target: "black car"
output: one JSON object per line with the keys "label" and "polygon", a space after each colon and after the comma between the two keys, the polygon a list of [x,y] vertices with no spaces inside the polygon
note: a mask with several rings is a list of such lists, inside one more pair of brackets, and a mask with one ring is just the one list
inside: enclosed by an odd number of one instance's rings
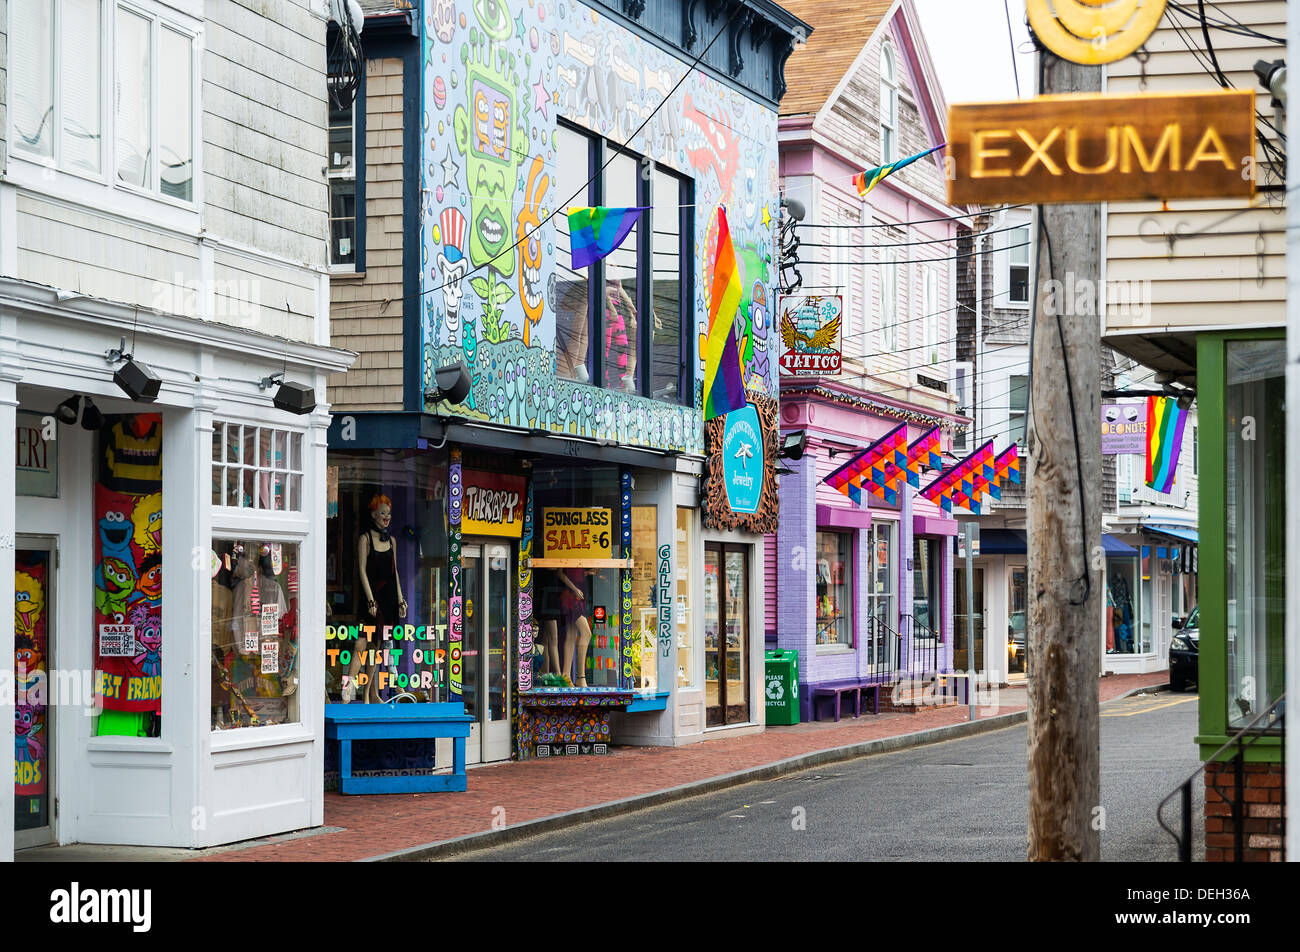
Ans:
{"label": "black car", "polygon": [[1174,691],[1186,690],[1188,682],[1198,682],[1199,638],[1199,606],[1179,625],[1175,620],[1175,627],[1180,629],[1171,642],[1169,655],[1170,677],[1170,688]]}

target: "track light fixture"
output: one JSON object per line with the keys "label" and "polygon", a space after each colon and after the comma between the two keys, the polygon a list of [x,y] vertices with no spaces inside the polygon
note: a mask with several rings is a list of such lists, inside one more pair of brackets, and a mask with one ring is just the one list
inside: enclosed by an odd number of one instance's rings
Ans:
{"label": "track light fixture", "polygon": [[113,378],[115,384],[133,401],[151,403],[156,401],[162,381],[150,368],[135,359],[132,353],[125,351],[125,339],[123,336],[118,348],[111,349],[104,356],[111,365],[125,361],[114,373]]}
{"label": "track light fixture", "polygon": [[66,425],[75,425],[79,417],[81,396],[74,394],[58,405],[54,411],[54,415],[57,421]]}
{"label": "track light fixture", "polygon": [[435,372],[435,387],[424,395],[426,407],[444,400],[454,405],[462,403],[469,395],[472,387],[472,377],[464,360],[437,368]]}
{"label": "track light fixture", "polygon": [[313,388],[307,385],[291,381],[285,381],[283,373],[275,373],[258,381],[259,390],[266,390],[273,386],[278,387],[272,397],[272,404],[278,409],[298,415],[302,415],[312,412],[316,407],[315,392]]}
{"label": "track light fixture", "polygon": [[96,407],[91,398],[85,397],[84,407],[81,417],[81,426],[85,429],[91,431],[96,431],[102,428],[104,421],[103,415],[100,410]]}

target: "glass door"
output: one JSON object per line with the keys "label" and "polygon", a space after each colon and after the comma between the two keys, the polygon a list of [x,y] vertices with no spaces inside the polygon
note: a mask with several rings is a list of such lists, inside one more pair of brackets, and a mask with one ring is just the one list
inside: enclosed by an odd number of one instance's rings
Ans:
{"label": "glass door", "polygon": [[483,696],[485,702],[483,728],[483,762],[508,760],[511,753],[510,720],[511,690],[511,652],[513,581],[515,577],[513,545],[500,543],[484,544],[485,562],[483,603],[486,608],[483,650],[485,682]]}
{"label": "glass door", "polygon": [[463,546],[462,552],[462,590],[464,594],[464,621],[462,659],[464,709],[473,719],[467,749],[467,764],[509,759],[510,753],[510,657],[514,556],[513,545],[487,541]]}
{"label": "glass door", "polygon": [[38,540],[20,537],[15,553],[14,680],[15,755],[14,762],[14,844],[16,848],[26,848],[54,842],[50,805],[52,793],[50,766],[52,762],[52,708],[49,690],[54,628],[55,548],[53,540]]}
{"label": "glass door", "polygon": [[[968,583],[964,560],[960,560],[954,575],[954,670],[959,671],[973,671],[982,672],[987,670],[985,662],[983,620],[984,594],[984,568],[977,565],[973,567],[974,580],[973,599],[973,619],[968,613],[967,587]],[[1003,671],[998,671],[999,678],[1007,673]]]}
{"label": "glass door", "polygon": [[895,669],[898,661],[898,619],[894,602],[893,523],[883,522],[873,524],[868,530],[868,594],[867,599],[869,643],[867,657],[870,673],[879,673]]}
{"label": "glass door", "polygon": [[750,719],[749,682],[749,570],[748,547],[708,543],[705,550],[705,616],[706,726],[748,723]]}

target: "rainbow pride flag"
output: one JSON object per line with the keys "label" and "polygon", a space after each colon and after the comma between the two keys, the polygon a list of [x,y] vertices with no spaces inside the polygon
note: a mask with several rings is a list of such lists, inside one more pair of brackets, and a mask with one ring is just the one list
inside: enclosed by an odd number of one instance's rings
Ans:
{"label": "rainbow pride flag", "polygon": [[884,165],[863,171],[854,175],[853,182],[860,196],[864,197],[881,181],[888,176],[917,161],[945,147],[948,143],[944,142],[930,149],[906,158]]}
{"label": "rainbow pride flag", "polygon": [[734,326],[742,295],[740,273],[724,207],[717,209],[717,224],[712,256],[713,270],[709,309],[709,322],[705,353],[704,421],[746,407],[747,401]]}
{"label": "rainbow pride flag", "polygon": [[1147,486],[1161,493],[1170,493],[1176,475],[1188,412],[1178,408],[1175,398],[1148,396],[1146,418],[1147,424],[1145,481]]}
{"label": "rainbow pride flag", "polygon": [[568,211],[571,245],[571,267],[575,269],[586,267],[605,257],[619,247],[636,224],[641,214],[647,207],[599,207],[570,207]]}

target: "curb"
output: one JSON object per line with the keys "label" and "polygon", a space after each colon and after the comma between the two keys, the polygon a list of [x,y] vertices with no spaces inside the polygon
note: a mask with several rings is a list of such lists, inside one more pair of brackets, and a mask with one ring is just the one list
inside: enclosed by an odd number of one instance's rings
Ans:
{"label": "curb", "polygon": [[628,798],[582,808],[506,827],[409,848],[363,859],[359,862],[414,862],[440,859],[493,847],[592,821],[614,817],[752,782],[766,780],[814,767],[996,731],[1027,722],[1027,711],[1022,710],[969,722],[965,722],[798,755],[775,762]]}

